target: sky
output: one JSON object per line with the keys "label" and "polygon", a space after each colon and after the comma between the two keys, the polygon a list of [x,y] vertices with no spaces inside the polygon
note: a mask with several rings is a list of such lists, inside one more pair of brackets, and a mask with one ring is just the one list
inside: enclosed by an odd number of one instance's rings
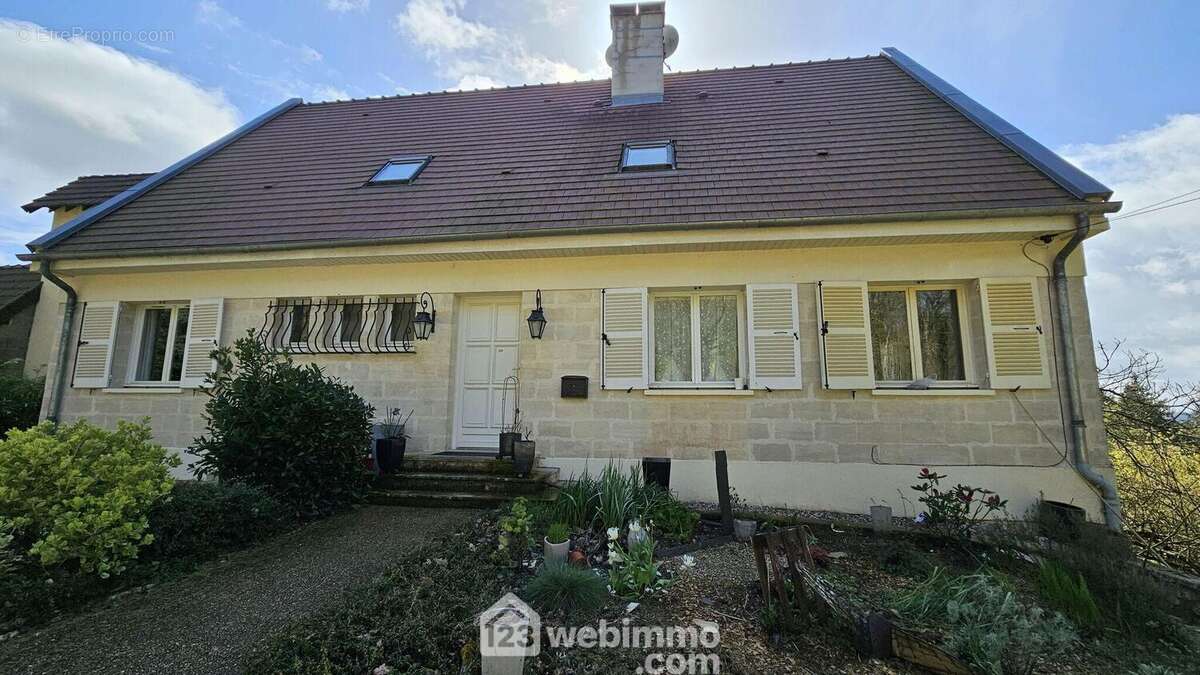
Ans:
{"label": "sky", "polygon": [[[602,55],[611,38],[605,0],[357,0],[82,2],[0,0],[0,264],[13,264],[26,243],[50,228],[47,213],[25,214],[18,206],[82,174],[157,171],[291,96],[309,101],[607,77]],[[898,1],[668,0],[666,19],[680,31],[680,46],[667,65],[678,70],[862,56],[893,45],[1113,188],[1126,213],[1200,188],[1200,13],[1199,2],[1037,2]],[[1200,200],[1119,220],[1088,245],[1088,289],[1096,340],[1156,352],[1173,379],[1200,382]]]}

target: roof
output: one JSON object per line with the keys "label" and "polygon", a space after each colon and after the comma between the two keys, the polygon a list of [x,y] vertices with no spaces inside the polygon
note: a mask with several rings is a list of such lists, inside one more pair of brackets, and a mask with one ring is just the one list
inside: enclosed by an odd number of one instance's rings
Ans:
{"label": "roof", "polygon": [[12,316],[37,300],[40,294],[41,278],[39,274],[30,271],[28,266],[22,265],[13,265],[9,266],[0,266],[0,324],[7,322]]}
{"label": "roof", "polygon": [[96,175],[81,176],[71,182],[48,193],[22,206],[26,212],[32,213],[41,208],[55,209],[62,207],[80,207],[89,208],[114,196],[153,174],[143,173]]}
{"label": "roof", "polygon": [[[196,161],[184,161],[132,190],[30,246],[52,248],[55,256],[151,255],[157,252],[324,246],[345,243],[398,242],[460,236],[484,237],[746,223],[750,224],[922,214],[1078,208],[1084,201],[1034,164],[999,133],[962,113],[961,100],[950,100],[886,55],[863,58],[667,74],[664,104],[611,108],[608,80],[298,105],[285,104],[210,147]],[[624,142],[673,139],[677,170],[631,174],[616,171]],[[429,154],[433,159],[412,185],[371,185],[366,182],[389,158]]]}

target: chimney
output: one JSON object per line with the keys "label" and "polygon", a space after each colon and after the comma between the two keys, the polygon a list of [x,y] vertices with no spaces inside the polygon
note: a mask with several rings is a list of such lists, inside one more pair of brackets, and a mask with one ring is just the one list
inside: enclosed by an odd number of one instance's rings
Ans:
{"label": "chimney", "polygon": [[674,27],[665,24],[665,2],[643,2],[634,4],[619,4],[610,6],[610,18],[613,34],[613,41],[606,51],[606,60],[612,69],[611,92],[613,106],[663,102],[663,74],[664,60],[673,53],[678,43],[678,33]]}

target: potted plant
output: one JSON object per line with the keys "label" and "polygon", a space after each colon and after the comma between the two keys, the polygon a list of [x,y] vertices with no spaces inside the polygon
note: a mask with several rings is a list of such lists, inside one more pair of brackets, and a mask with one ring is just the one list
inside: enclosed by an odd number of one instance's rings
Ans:
{"label": "potted plant", "polygon": [[553,523],[544,539],[544,556],[547,564],[562,564],[566,562],[570,547],[569,531],[565,523]]}
{"label": "potted plant", "polygon": [[405,416],[399,408],[389,410],[388,414],[379,425],[381,437],[375,440],[377,462],[380,473],[385,474],[398,472],[402,467],[406,446],[407,436],[405,432],[406,422],[412,414],[412,410]]}
{"label": "potted plant", "polygon": [[514,446],[516,442],[521,440],[522,434],[520,430],[522,426],[520,419],[520,412],[515,412],[512,424],[502,426],[502,430],[499,436],[499,458],[514,457]]}
{"label": "potted plant", "polygon": [[535,442],[530,439],[526,430],[522,428],[518,431],[524,439],[515,441],[513,445],[513,463],[514,471],[520,476],[528,476],[534,465],[536,448]]}

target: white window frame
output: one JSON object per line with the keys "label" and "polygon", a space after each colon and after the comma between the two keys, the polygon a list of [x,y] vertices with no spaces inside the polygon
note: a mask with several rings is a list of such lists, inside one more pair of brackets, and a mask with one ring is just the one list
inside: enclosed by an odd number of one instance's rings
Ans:
{"label": "white window frame", "polygon": [[[957,283],[924,283],[920,284],[869,284],[867,290],[867,304],[869,313],[871,292],[905,292],[906,312],[908,320],[910,355],[913,376],[912,380],[876,380],[876,387],[884,389],[904,388],[913,382],[924,377],[923,366],[921,359],[919,321],[916,297],[918,291],[954,290],[956,294],[961,345],[965,380],[938,380],[931,388],[960,388],[977,387],[977,382],[971,348],[968,309],[966,303],[966,285]],[[872,333],[871,358],[874,359],[874,338]]]}
{"label": "white window frame", "polygon": [[[179,380],[168,380],[174,363],[174,347],[178,325],[178,314],[180,309],[188,309],[190,314],[190,302],[145,304],[137,306],[134,330],[131,337],[126,382],[127,386],[146,387],[179,387],[182,380],[182,374]],[[164,359],[162,380],[137,380],[137,373],[142,354],[145,323],[148,311],[157,309],[171,309],[169,328],[167,338],[167,349]],[[186,343],[183,352],[180,356],[181,360],[186,355]],[[191,318],[189,313],[189,323]]]}
{"label": "white window frame", "polygon": [[[748,366],[746,348],[746,301],[744,288],[722,288],[718,289],[673,290],[650,291],[648,295],[648,326],[647,330],[648,360],[648,372],[649,389],[737,389],[739,382],[743,383],[747,380]],[[700,314],[700,296],[728,296],[733,294],[737,299],[738,374],[736,380],[716,382],[701,382]],[[691,297],[691,330],[692,382],[660,382],[655,380],[655,318],[654,307],[656,299],[666,297]]]}

